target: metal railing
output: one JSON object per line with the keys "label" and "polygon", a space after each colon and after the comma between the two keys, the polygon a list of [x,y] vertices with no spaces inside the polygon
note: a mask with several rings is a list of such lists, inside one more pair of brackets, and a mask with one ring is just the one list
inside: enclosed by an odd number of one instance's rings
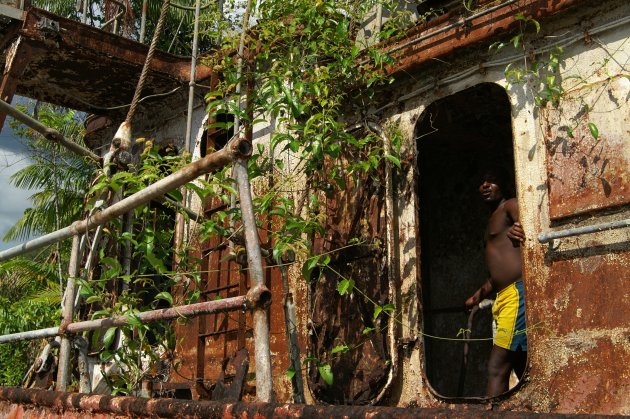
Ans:
{"label": "metal railing", "polygon": [[[61,336],[56,390],[66,392],[70,370],[71,342],[70,335],[92,330],[102,329],[129,324],[131,317],[121,316],[74,323],[74,310],[77,303],[75,278],[79,276],[82,248],[87,240],[82,240],[81,235],[129,212],[150,201],[163,199],[164,194],[179,188],[203,175],[233,163],[241,210],[248,264],[252,286],[246,295],[217,301],[212,301],[132,314],[134,321],[145,323],[162,320],[194,317],[205,314],[246,309],[253,310],[254,342],[256,366],[256,394],[259,401],[270,402],[273,394],[268,315],[266,309],[271,301],[271,294],[264,284],[260,244],[254,213],[249,179],[247,171],[247,161],[252,153],[251,140],[242,138],[237,134],[224,148],[189,164],[160,180],[102,210],[92,213],[85,219],[77,221],[66,227],[0,252],[0,262],[59,242],[72,237],[73,241],[68,273],[68,279],[63,299],[61,326],[0,336],[0,344],[17,341]],[[14,108],[4,101],[0,101],[0,112],[5,112],[33,129],[48,139],[80,155],[98,163],[107,162],[108,155],[104,160],[90,150],[64,138],[61,134]],[[192,108],[189,104],[186,140],[188,150],[190,140]],[[194,71],[197,44],[195,38],[193,45],[192,75]],[[83,22],[86,23],[89,0],[84,0]],[[195,28],[198,27],[200,3],[196,1]],[[194,92],[194,75],[190,82],[190,103]],[[92,248],[85,269],[90,269],[93,250]],[[131,109],[126,122],[130,124],[133,113]],[[249,2],[244,22],[248,22]],[[150,62],[151,53],[150,49],[145,66]],[[143,7],[143,21],[146,17],[146,7]],[[170,2],[165,0],[163,8],[167,8]],[[139,83],[138,91],[142,85],[142,76]]]}
{"label": "metal railing", "polygon": [[[180,317],[193,317],[214,312],[239,310],[246,308],[253,310],[255,355],[257,368],[256,384],[260,401],[270,401],[272,392],[271,364],[269,346],[269,326],[266,309],[272,297],[263,282],[261,252],[254,215],[249,180],[246,169],[246,160],[251,156],[252,148],[250,141],[235,136],[224,148],[190,164],[107,208],[69,226],[1,252],[0,262],[73,237],[73,241],[68,280],[64,300],[61,326],[0,336],[0,343],[57,336],[61,337],[57,384],[57,391],[66,391],[70,366],[71,341],[69,335],[85,331],[112,327],[128,324],[130,318],[123,316],[80,322],[73,322],[75,294],[74,278],[78,277],[78,264],[81,252],[80,235],[131,211],[135,208],[180,187],[204,174],[234,163],[242,169],[237,180],[242,213],[249,269],[251,273],[252,287],[247,295],[223,300],[200,303],[140,313],[135,315],[142,323],[163,320],[170,320]],[[36,125],[37,121],[23,119],[27,124]],[[78,150],[82,155],[86,155],[82,150]],[[45,132],[51,131],[44,127]]]}

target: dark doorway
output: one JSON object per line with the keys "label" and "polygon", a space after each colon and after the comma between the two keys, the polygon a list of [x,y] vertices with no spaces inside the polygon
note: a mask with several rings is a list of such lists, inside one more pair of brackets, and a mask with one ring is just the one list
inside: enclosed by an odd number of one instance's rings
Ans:
{"label": "dark doorway", "polygon": [[[489,83],[484,83],[432,103],[418,121],[415,134],[418,153],[418,176],[420,211],[421,281],[423,297],[423,317],[425,336],[425,352],[426,374],[432,388],[440,395],[446,397],[472,397],[485,395],[487,361],[492,344],[491,340],[469,342],[467,358],[464,355],[464,345],[461,332],[468,327],[468,314],[464,309],[464,303],[487,278],[484,256],[484,232],[489,213],[478,192],[479,181],[483,168],[492,165],[502,166],[513,176],[514,168],[510,105],[503,87]],[[478,312],[472,325],[472,338],[492,338],[491,311],[487,309]]]}

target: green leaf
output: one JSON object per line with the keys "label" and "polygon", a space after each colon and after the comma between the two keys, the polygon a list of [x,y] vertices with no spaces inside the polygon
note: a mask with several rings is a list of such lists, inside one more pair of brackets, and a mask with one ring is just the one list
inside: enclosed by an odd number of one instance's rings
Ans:
{"label": "green leaf", "polygon": [[318,367],[319,372],[322,378],[326,383],[329,386],[333,384],[333,375],[330,364],[323,364]]}
{"label": "green leaf", "polygon": [[98,318],[102,316],[108,317],[110,314],[111,313],[107,310],[103,309],[104,310],[100,310],[93,312],[91,318],[94,319]]}
{"label": "green leaf", "polygon": [[376,328],[369,327],[365,327],[362,332],[362,335],[366,335],[374,331],[375,329]]}
{"label": "green leaf", "polygon": [[339,345],[335,347],[331,350],[331,354],[341,353],[345,353],[349,351],[349,347],[348,346],[344,344],[345,345]]}
{"label": "green leaf", "polygon": [[295,369],[292,367],[290,367],[290,368],[286,370],[286,374],[289,380],[291,380],[295,375]]}
{"label": "green leaf", "polygon": [[302,274],[306,281],[310,282],[313,269],[317,266],[318,262],[319,262],[320,256],[313,256],[305,261],[302,268]]}
{"label": "green leaf", "polygon": [[599,136],[599,132],[598,128],[594,123],[590,122],[588,124],[589,129],[591,134],[595,140],[598,140]]}
{"label": "green leaf", "polygon": [[162,291],[164,292],[161,292],[155,296],[155,300],[157,300],[161,299],[166,301],[169,302],[170,305],[173,305],[173,299],[172,295],[168,292],[166,291]]}
{"label": "green leaf", "polygon": [[115,337],[117,328],[116,327],[112,327],[107,330],[103,338],[103,342],[104,348],[109,348],[109,347],[112,343]]}
{"label": "green leaf", "polygon": [[529,21],[534,24],[534,25],[536,29],[536,33],[539,33],[541,28],[540,24],[537,20],[530,18]]}
{"label": "green leaf", "polygon": [[101,297],[97,295],[93,295],[89,297],[88,297],[85,302],[86,304],[90,304],[101,301]]}
{"label": "green leaf", "polygon": [[183,200],[183,196],[180,190],[174,190],[167,193],[167,195],[168,197],[177,202],[181,202]]}
{"label": "green leaf", "polygon": [[379,305],[376,305],[374,310],[373,317],[375,319],[377,319],[379,315],[380,315],[383,310],[383,307]]}
{"label": "green leaf", "polygon": [[144,255],[147,260],[153,268],[155,268],[158,272],[159,273],[163,273],[167,272],[167,269],[164,264],[162,260],[158,258],[152,253],[148,253]]}
{"label": "green leaf", "polygon": [[382,307],[383,309],[383,311],[390,311],[390,312],[395,310],[395,305],[391,304],[387,304]]}
{"label": "green leaf", "polygon": [[384,157],[393,163],[396,167],[400,169],[401,167],[400,159],[397,157],[390,154],[385,154]]}
{"label": "green leaf", "polygon": [[129,313],[127,316],[128,321],[131,326],[138,327],[142,326],[142,323],[139,317],[134,313]]}
{"label": "green leaf", "polygon": [[353,290],[355,282],[351,279],[345,279],[341,281],[340,281],[337,286],[337,290],[341,296],[342,295],[350,294]]}

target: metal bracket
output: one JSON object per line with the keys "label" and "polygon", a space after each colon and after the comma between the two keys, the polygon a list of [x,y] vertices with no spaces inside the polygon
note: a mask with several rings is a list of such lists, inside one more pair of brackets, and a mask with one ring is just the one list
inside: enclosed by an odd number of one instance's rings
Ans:
{"label": "metal bracket", "polygon": [[44,17],[40,17],[37,21],[35,27],[41,31],[53,34],[58,34],[60,31],[60,27],[59,22]]}

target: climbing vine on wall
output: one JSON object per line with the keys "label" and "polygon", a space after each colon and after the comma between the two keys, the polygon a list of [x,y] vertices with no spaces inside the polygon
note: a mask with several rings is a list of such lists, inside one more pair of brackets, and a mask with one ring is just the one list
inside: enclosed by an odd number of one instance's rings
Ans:
{"label": "climbing vine on wall", "polygon": [[[367,129],[351,133],[350,126],[363,125],[378,88],[392,81],[386,72],[393,59],[378,47],[369,45],[370,39],[359,41],[360,26],[379,3],[391,15],[376,40],[383,40],[400,33],[409,22],[409,14],[396,10],[396,2],[370,2],[318,0],[294,0],[261,2],[256,9],[256,25],[247,33],[244,56],[229,54],[209,59],[207,63],[221,73],[221,80],[206,97],[210,114],[218,122],[210,126],[216,128],[231,128],[222,115],[233,114],[242,122],[240,135],[260,124],[271,126],[270,141],[265,145],[259,143],[249,165],[250,177],[256,186],[255,203],[259,221],[273,218],[273,228],[267,232],[273,260],[281,261],[286,254],[296,255],[302,266],[302,274],[305,280],[314,285],[325,272],[333,274],[342,285],[350,281],[331,265],[335,256],[313,246],[325,237],[329,214],[326,207],[328,200],[355,188],[362,188],[366,180],[375,179],[380,184],[384,162],[399,166],[397,147],[400,138],[394,130],[388,133],[394,142],[390,152],[379,136]],[[334,376],[328,355],[342,356],[355,346],[340,342],[330,354],[306,358],[314,364],[325,383],[332,385]],[[205,234],[218,234],[229,238],[235,231],[226,227],[225,219],[239,216],[229,209],[215,213],[201,228]],[[367,304],[372,306],[374,319],[394,310],[391,304],[366,299]],[[352,237],[344,245],[354,246],[367,245],[379,247],[384,243],[366,243],[362,237]],[[355,285],[339,287],[339,296],[363,291]],[[236,95],[237,86],[241,86],[243,95]],[[363,328],[374,331],[371,323]],[[239,70],[240,57],[244,66]],[[231,46],[236,49],[235,38]]]}

